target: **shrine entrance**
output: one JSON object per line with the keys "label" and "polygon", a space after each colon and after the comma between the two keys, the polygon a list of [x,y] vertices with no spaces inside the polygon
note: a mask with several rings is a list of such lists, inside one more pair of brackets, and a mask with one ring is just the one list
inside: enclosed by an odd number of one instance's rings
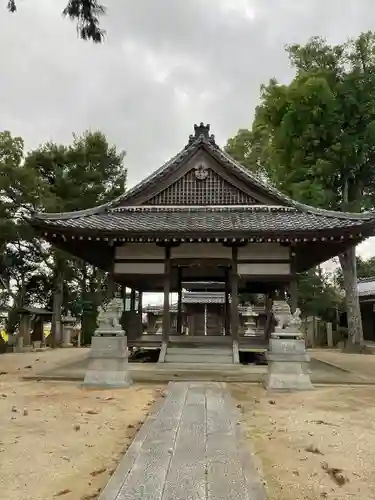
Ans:
{"label": "shrine entrance", "polygon": [[220,304],[207,303],[203,304],[192,304],[187,313],[187,329],[188,335],[195,336],[215,336],[224,335],[224,307]]}

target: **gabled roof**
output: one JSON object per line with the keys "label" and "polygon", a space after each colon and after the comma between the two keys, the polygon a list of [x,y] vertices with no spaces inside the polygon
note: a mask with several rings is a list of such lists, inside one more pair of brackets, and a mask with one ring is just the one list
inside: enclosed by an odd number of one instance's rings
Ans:
{"label": "gabled roof", "polygon": [[195,134],[189,136],[188,144],[176,155],[147,177],[118,198],[107,205],[113,209],[119,206],[132,204],[134,199],[141,193],[150,187],[162,184],[168,177],[171,173],[175,171],[190,158],[194,156],[199,150],[205,151],[220,164],[224,166],[229,174],[245,182],[245,184],[254,188],[277,204],[283,205],[287,204],[291,201],[280,192],[271,186],[266,184],[251,173],[216,144],[214,135],[209,135],[210,125],[205,125],[202,123],[194,126]]}
{"label": "gabled roof", "polygon": [[[49,214],[36,213],[30,223],[49,239],[53,234],[66,235],[78,234],[89,239],[96,237],[134,241],[138,239],[150,241],[160,238],[198,238],[202,236],[220,238],[233,237],[253,239],[274,238],[278,241],[288,241],[291,235],[304,241],[315,240],[315,234],[322,239],[342,239],[347,235],[360,240],[373,234],[375,227],[375,213],[370,212],[359,214],[337,212],[314,208],[295,201],[263,181],[243,167],[216,144],[213,136],[209,134],[209,125],[195,125],[195,134],[190,136],[188,143],[178,154],[141,182],[113,201],[91,209],[67,213]],[[201,205],[195,203],[187,205],[156,204],[139,203],[139,196],[148,190],[154,193],[160,186],[165,185],[185,167],[190,159],[202,152],[207,155],[220,167],[227,177],[251,190],[262,198],[271,201],[263,204]]]}

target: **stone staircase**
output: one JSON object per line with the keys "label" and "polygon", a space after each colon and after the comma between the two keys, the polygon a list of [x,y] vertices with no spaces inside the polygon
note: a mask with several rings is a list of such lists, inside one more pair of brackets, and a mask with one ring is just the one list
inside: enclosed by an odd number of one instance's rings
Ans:
{"label": "stone staircase", "polygon": [[233,352],[232,345],[208,346],[175,345],[169,344],[167,348],[164,360],[165,363],[190,363],[224,365],[230,365],[234,363],[233,358]]}

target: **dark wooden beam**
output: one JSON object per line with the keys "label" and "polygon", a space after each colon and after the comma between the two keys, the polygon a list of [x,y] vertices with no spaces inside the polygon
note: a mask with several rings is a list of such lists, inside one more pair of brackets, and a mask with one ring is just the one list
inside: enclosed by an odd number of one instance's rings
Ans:
{"label": "dark wooden beam", "polygon": [[143,305],[143,292],[139,290],[138,293],[138,314],[142,315]]}
{"label": "dark wooden beam", "polygon": [[130,297],[130,311],[133,312],[135,311],[136,295],[136,291],[133,287],[131,290]]}
{"label": "dark wooden beam", "polygon": [[179,267],[177,273],[178,271],[178,295],[177,314],[177,334],[181,336],[182,330],[182,268]]}
{"label": "dark wooden beam", "polygon": [[294,279],[290,282],[289,287],[290,303],[291,309],[291,313],[294,314],[298,306],[298,285],[296,277],[295,279]]}
{"label": "dark wooden beam", "polygon": [[163,318],[163,341],[168,342],[170,331],[170,305],[169,303],[171,287],[171,269],[170,248],[165,246],[165,263],[164,286],[164,295]]}
{"label": "dark wooden beam", "polygon": [[123,301],[123,312],[127,311],[126,310],[126,287],[127,286],[123,285],[121,287],[121,294]]}
{"label": "dark wooden beam", "polygon": [[224,328],[225,334],[226,336],[230,335],[230,317],[229,296],[229,273],[227,268],[225,275],[225,292],[224,313]]}
{"label": "dark wooden beam", "polygon": [[231,280],[231,332],[233,340],[238,341],[239,335],[239,330],[238,297],[238,272],[237,268],[238,248],[234,246],[232,249],[232,257]]}

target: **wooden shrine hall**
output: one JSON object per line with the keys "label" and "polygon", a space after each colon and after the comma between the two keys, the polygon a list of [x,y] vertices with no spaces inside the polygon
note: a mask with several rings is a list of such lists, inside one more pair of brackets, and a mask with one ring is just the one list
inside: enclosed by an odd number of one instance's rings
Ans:
{"label": "wooden shrine hall", "polygon": [[[209,126],[202,123],[194,126],[194,132],[189,138],[185,147],[148,177],[116,199],[106,204],[77,212],[52,214],[42,213],[34,214],[31,223],[39,235],[58,247],[112,274],[115,279],[141,296],[142,292],[163,292],[162,334],[158,341],[169,347],[175,335],[171,336],[170,293],[177,293],[181,304],[182,282],[224,282],[225,294],[231,296],[225,339],[232,342],[240,339],[239,302],[240,293],[265,293],[269,298],[288,289],[291,297],[292,309],[296,307],[296,279],[299,273],[331,258],[373,234],[375,226],[375,215],[371,213],[357,214],[328,211],[304,205],[293,200],[259,179],[231,157],[216,143]],[[134,340],[142,337],[142,307],[134,308],[133,317],[138,316],[138,320],[125,325],[128,337]],[[205,336],[205,342],[214,341],[220,336]],[[181,333],[180,320],[176,334]]]}

